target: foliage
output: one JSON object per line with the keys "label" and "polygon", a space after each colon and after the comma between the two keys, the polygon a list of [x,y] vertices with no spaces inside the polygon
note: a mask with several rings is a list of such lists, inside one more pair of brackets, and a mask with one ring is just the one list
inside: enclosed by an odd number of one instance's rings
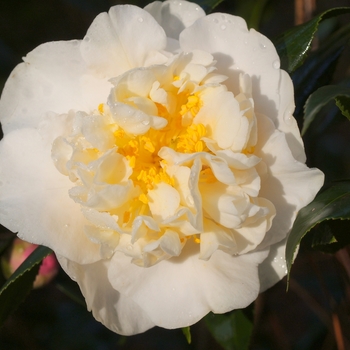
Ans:
{"label": "foliage", "polygon": [[0,289],[0,325],[4,322],[9,315],[15,310],[31,290],[35,279],[40,267],[40,265],[43,259],[52,252],[50,249],[43,246],[40,246],[29,256]]}

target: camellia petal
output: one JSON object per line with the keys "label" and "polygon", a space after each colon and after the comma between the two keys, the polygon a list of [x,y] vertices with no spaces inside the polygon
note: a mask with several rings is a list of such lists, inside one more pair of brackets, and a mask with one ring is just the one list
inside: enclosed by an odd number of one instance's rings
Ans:
{"label": "camellia petal", "polygon": [[272,286],[282,279],[287,273],[287,267],[285,257],[285,250],[287,238],[279,242],[274,244],[270,247],[270,251],[268,256],[259,267],[260,288],[260,292],[264,291]]}
{"label": "camellia petal", "polygon": [[[110,90],[111,84],[86,71],[86,64],[80,54],[80,41],[72,41],[68,42],[55,42],[42,44],[27,55],[24,59],[24,63],[19,64],[11,74],[5,85],[0,102],[0,117],[4,133],[16,128],[27,127],[36,127],[40,120],[49,110],[59,114],[67,112],[71,109],[89,110],[95,107]],[[14,90],[18,91],[15,95],[10,92]],[[64,89],[59,88],[64,85]]]}
{"label": "camellia petal", "polygon": [[115,254],[111,263],[114,267],[109,269],[109,278],[114,288],[133,300],[144,309],[154,323],[167,328],[177,328],[190,325],[201,319],[202,315],[212,311],[216,313],[224,313],[229,304],[229,309],[243,308],[250,304],[250,300],[257,296],[256,286],[260,285],[256,267],[267,255],[267,251],[239,256],[232,256],[218,250],[212,255],[209,261],[198,259],[198,251],[190,244],[183,253],[186,257],[180,257],[167,260],[146,269],[130,264],[130,259],[119,254]]}
{"label": "camellia petal", "polygon": [[[33,243],[45,245],[51,248],[58,254],[63,254],[71,260],[81,263],[89,263],[99,260],[99,246],[89,241],[82,231],[83,226],[89,223],[81,213],[80,206],[71,201],[67,196],[67,192],[71,187],[71,183],[68,178],[60,175],[55,168],[50,157],[50,146],[44,143],[36,130],[30,129],[21,129],[12,132],[4,138],[0,144],[0,176],[1,180],[0,193],[0,221],[14,232],[18,232],[19,237]],[[47,234],[54,231],[56,234]],[[25,210],[30,207],[30,211]],[[80,249],[83,245],[84,250]],[[23,177],[25,171],[25,180]]]}
{"label": "camellia petal", "polygon": [[[107,273],[108,269],[108,265],[105,261],[100,261],[93,264],[81,265],[75,263],[62,257],[58,256],[59,262],[68,275],[74,280],[79,281],[79,284],[86,301],[88,309],[91,310],[95,318],[106,325],[111,330],[120,334],[127,335],[144,332],[155,325],[149,318],[147,314],[130,298],[126,297],[115,290],[111,285],[108,279]],[[92,283],[95,287],[91,288]]]}
{"label": "camellia petal", "polygon": [[293,86],[287,73],[279,69],[279,59],[272,43],[258,32],[249,29],[242,18],[219,13],[206,16],[198,5],[185,1],[169,0],[150,4],[144,10],[130,5],[116,6],[96,17],[82,41],[47,43],[32,51],[8,78],[0,103],[0,117],[5,135],[0,145],[0,222],[29,242],[47,245],[55,251],[63,268],[78,284],[94,317],[115,332],[127,335],[142,332],[154,326],[173,328],[189,326],[210,312],[223,313],[249,305],[259,294],[286,275],[284,248],[286,239],[298,211],[312,200],[323,183],[323,173],[306,167],[303,144],[292,113],[294,109]]}
{"label": "camellia petal", "polygon": [[145,9],[147,11],[152,15],[166,32],[167,37],[179,40],[178,39],[180,33],[186,28],[192,25],[197,19],[205,16],[205,13],[202,8],[197,5],[197,4],[185,1],[170,0],[162,2],[156,1],[146,6]]}
{"label": "camellia petal", "polygon": [[166,36],[163,29],[159,26],[152,16],[138,7],[129,5],[111,7],[109,14],[105,13],[98,15],[90,27],[81,45],[81,53],[84,59],[92,70],[103,73],[104,77],[113,78],[135,67],[166,62],[166,57],[160,51],[166,48]]}
{"label": "camellia petal", "polygon": [[259,141],[257,147],[257,155],[263,158],[265,165],[269,170],[269,174],[262,177],[262,181],[260,195],[269,200],[275,205],[277,214],[270,229],[263,242],[263,246],[272,244],[277,242],[285,237],[283,233],[290,228],[296,216],[298,209],[303,207],[313,199],[315,194],[310,191],[310,182],[318,189],[322,186],[324,178],[322,173],[317,169],[309,169],[306,165],[295,160],[290,150],[284,134],[274,129],[272,122],[262,115],[259,120]]}
{"label": "camellia petal", "polygon": [[286,72],[280,70],[280,61],[275,48],[271,41],[253,29],[248,30],[245,21],[241,18],[231,15],[214,13],[198,20],[190,27],[184,30],[180,36],[180,46],[185,51],[199,49],[212,53],[217,62],[217,66],[220,72],[229,78],[225,83],[229,90],[238,95],[239,79],[240,73],[248,73],[255,80],[252,85],[255,110],[270,117],[277,128],[290,135],[290,147],[292,147],[295,158],[304,163],[305,159],[300,134],[292,116],[294,109],[293,87],[291,81]]}

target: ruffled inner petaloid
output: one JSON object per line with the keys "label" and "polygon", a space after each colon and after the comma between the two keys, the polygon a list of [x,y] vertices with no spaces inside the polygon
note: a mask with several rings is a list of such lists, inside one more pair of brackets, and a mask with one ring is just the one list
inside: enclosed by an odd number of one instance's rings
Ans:
{"label": "ruffled inner petaloid", "polygon": [[151,266],[159,261],[180,255],[183,247],[190,240],[198,245],[201,259],[209,259],[218,248],[232,255],[245,253],[254,249],[260,243],[271,226],[275,211],[273,204],[266,199],[258,197],[260,189],[260,178],[255,166],[262,162],[254,153],[257,140],[257,126],[252,96],[251,79],[248,75],[240,75],[240,93],[235,96],[223,85],[226,77],[215,73],[215,62],[210,54],[200,51],[174,56],[166,65],[159,65],[131,70],[111,80],[114,87],[107,98],[90,114],[77,111],[68,111],[67,118],[70,124],[70,132],[55,139],[52,150],[52,158],[58,170],[69,178],[74,184],[69,194],[74,201],[80,204],[84,214],[91,224],[85,227],[85,233],[92,241],[100,244],[102,257],[107,259],[117,250],[131,256],[134,263],[141,266]]}

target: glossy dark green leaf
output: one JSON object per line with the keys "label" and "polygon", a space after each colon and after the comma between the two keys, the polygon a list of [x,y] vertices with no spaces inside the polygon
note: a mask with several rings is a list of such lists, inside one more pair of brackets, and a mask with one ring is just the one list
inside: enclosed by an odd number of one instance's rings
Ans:
{"label": "glossy dark green leaf", "polygon": [[247,0],[243,1],[239,1],[235,3],[234,14],[243,17],[246,21],[249,28],[253,28],[258,30],[262,21],[267,8],[271,0]]}
{"label": "glossy dark green leaf", "polygon": [[33,287],[33,283],[39,270],[43,258],[44,258],[52,252],[49,248],[39,246],[22,264],[7,281],[0,290],[0,326],[4,322],[9,315],[14,311],[25,298]]}
{"label": "glossy dark green leaf", "polygon": [[350,88],[341,86],[333,85],[329,85],[320,88],[312,94],[311,94],[306,102],[304,109],[304,124],[302,130],[302,135],[306,132],[311,123],[315,118],[317,114],[321,109],[323,107],[329,102],[341,96],[346,96],[348,100],[340,99],[344,104],[344,110],[350,107],[349,106]]}
{"label": "glossy dark green leaf", "polygon": [[276,48],[281,60],[281,68],[284,69],[290,73],[300,66],[304,61],[310,48],[312,41],[320,23],[324,20],[332,17],[348,13],[350,12],[350,8],[346,7],[341,7],[328,10],[311,20],[301,25],[295,27],[285,32],[278,37],[274,41]]}
{"label": "glossy dark green leaf", "polygon": [[329,35],[326,39],[319,43],[319,47],[309,55],[305,62],[292,75],[295,93],[295,100],[296,106],[294,114],[301,128],[304,115],[304,106],[311,93],[312,93],[322,86],[331,84],[334,72],[338,62],[338,60],[342,53],[346,44],[350,38],[350,24],[341,28]]}
{"label": "glossy dark green leaf", "polygon": [[192,1],[196,3],[206,11],[206,13],[209,13],[215,9],[223,0],[200,0],[196,1]]}
{"label": "glossy dark green leaf", "polygon": [[350,121],[350,96],[348,95],[349,96],[340,95],[335,98],[336,104],[344,116],[348,118]]}
{"label": "glossy dark green leaf", "polygon": [[[293,262],[294,254],[301,240],[307,232],[308,232],[316,225],[326,220],[337,219],[345,220],[350,218],[350,180],[348,181],[342,181],[333,183],[330,187],[318,194],[310,204],[300,210],[295,221],[292,229],[288,238],[286,249],[286,259],[289,273]],[[332,243],[332,237],[328,243]]]}
{"label": "glossy dark green leaf", "polygon": [[328,253],[334,253],[341,249],[350,244],[350,220],[326,220],[317,225],[305,238],[306,244],[308,240],[308,236],[311,236],[311,247],[316,250]]}
{"label": "glossy dark green leaf", "polygon": [[186,338],[186,339],[189,345],[190,343],[191,345],[191,333],[189,325],[188,327],[183,327],[182,330],[183,333]]}
{"label": "glossy dark green leaf", "polygon": [[226,350],[244,350],[248,349],[253,328],[253,324],[251,320],[246,315],[243,310],[235,310],[227,314],[213,314],[211,313],[205,317],[205,321],[211,333],[218,343]]}

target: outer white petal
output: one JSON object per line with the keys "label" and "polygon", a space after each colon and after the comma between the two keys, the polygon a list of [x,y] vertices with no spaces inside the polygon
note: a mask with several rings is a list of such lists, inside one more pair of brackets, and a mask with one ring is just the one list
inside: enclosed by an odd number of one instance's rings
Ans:
{"label": "outer white petal", "polygon": [[199,18],[204,17],[205,13],[203,9],[196,4],[191,2],[184,1],[170,0],[162,2],[156,1],[147,5],[144,9],[150,13],[164,29],[168,37],[178,39],[180,34],[182,30],[191,25]]}
{"label": "outer white petal", "polygon": [[19,237],[30,242],[47,246],[53,249],[56,253],[81,263],[89,263],[100,259],[99,252],[99,246],[90,242],[83,232],[83,227],[89,222],[83,217],[78,204],[68,197],[68,191],[72,186],[71,181],[65,176],[59,173],[55,167],[50,157],[50,145],[44,142],[36,130],[28,129],[22,129],[8,133],[0,143],[0,177],[2,182],[0,186],[0,222],[14,232],[19,232]]}
{"label": "outer white petal", "polygon": [[79,51],[80,41],[62,42],[48,43],[41,45],[28,54],[24,59],[25,62],[18,65],[11,74],[5,85],[0,102],[0,118],[4,133],[19,127],[36,127],[45,112],[51,111],[61,114],[73,109],[89,111],[96,108],[106,97],[112,85],[107,81],[96,77],[88,73],[86,65],[82,59]]}
{"label": "outer white petal", "polygon": [[271,201],[276,206],[276,216],[273,221],[272,227],[268,232],[261,246],[270,245],[285,238],[291,228],[297,213],[300,209],[312,201],[324,182],[324,174],[318,169],[310,169],[306,165],[295,160],[288,146],[285,135],[279,131],[275,130],[271,122],[268,118],[261,116],[258,120],[259,139],[256,149],[256,155],[260,157],[267,167],[269,173],[261,175],[261,189],[258,195]]}
{"label": "outer white petal", "polygon": [[304,148],[303,141],[301,137],[299,129],[296,121],[292,114],[293,114],[295,106],[294,101],[294,87],[289,75],[285,71],[281,70],[281,72],[278,90],[280,99],[279,100],[279,115],[278,113],[279,120],[278,129],[285,133],[288,144],[295,159],[305,164],[306,158]]}
{"label": "outer white petal", "polygon": [[226,14],[215,13],[199,19],[190,27],[185,29],[180,36],[180,46],[185,51],[191,51],[195,49],[200,49],[211,53],[217,61],[216,67],[220,73],[226,75],[229,79],[224,83],[236,96],[239,92],[239,73],[246,73],[251,76],[254,102],[255,106],[255,112],[264,114],[273,120],[276,127],[290,135],[287,140],[292,140],[292,148],[294,156],[300,161],[304,161],[305,157],[302,150],[302,142],[292,116],[294,109],[294,99],[292,83],[287,73],[279,69],[280,63],[276,50],[271,41],[253,29],[249,31],[245,22],[242,18]]}
{"label": "outer white petal", "polygon": [[260,288],[260,292],[262,292],[269,288],[278,282],[287,274],[287,270],[285,256],[286,238],[270,247],[270,251],[268,256],[259,266],[259,277],[261,285]]}
{"label": "outer white petal", "polygon": [[86,35],[81,45],[81,53],[90,68],[103,75],[109,79],[117,76],[133,68],[147,66],[154,64],[164,63],[167,58],[158,51],[165,49],[166,45],[166,36],[163,30],[149,13],[135,6],[129,5],[111,7],[109,13],[102,13],[96,17],[88,30]]}
{"label": "outer white petal", "polygon": [[210,311],[217,313],[223,313],[234,309],[247,307],[257,296],[260,287],[257,266],[267,256],[268,252],[258,252],[241,256],[232,256],[217,250],[208,261],[199,259],[198,247],[187,243],[179,257],[166,260],[148,268],[141,268],[130,263],[130,259],[119,253],[114,254],[109,267],[108,276],[111,283],[120,293],[133,299],[147,314],[156,325],[166,328],[177,328],[191,325],[199,320]]}
{"label": "outer white petal", "polygon": [[77,281],[84,296],[89,310],[91,310],[95,319],[102,323],[111,330],[122,335],[130,335],[140,333],[152,328],[154,324],[143,310],[131,299],[121,294],[112,287],[107,277],[108,261],[100,261],[96,263],[87,265],[80,265],[58,256],[59,261],[61,265],[66,272],[73,280]]}

